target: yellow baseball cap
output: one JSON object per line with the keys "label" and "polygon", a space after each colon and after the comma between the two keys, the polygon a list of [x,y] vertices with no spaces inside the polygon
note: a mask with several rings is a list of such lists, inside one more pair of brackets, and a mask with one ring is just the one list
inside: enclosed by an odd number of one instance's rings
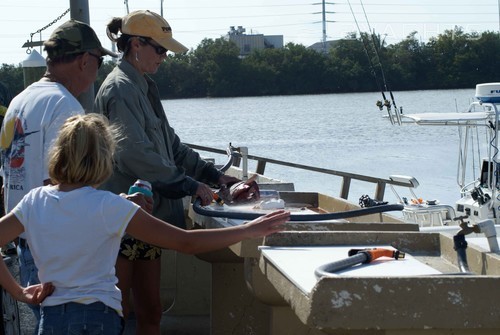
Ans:
{"label": "yellow baseball cap", "polygon": [[189,49],[177,41],[172,36],[172,30],[169,24],[164,18],[157,14],[148,10],[138,10],[130,13],[122,19],[122,33],[134,36],[139,36],[151,38],[161,46],[176,53],[186,52]]}

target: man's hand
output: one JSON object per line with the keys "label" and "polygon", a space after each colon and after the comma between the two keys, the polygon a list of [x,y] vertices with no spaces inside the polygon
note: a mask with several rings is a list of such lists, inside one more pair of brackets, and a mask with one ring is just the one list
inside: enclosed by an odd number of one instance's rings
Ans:
{"label": "man's hand", "polygon": [[206,206],[210,204],[214,199],[214,193],[211,188],[207,185],[200,182],[196,191],[195,195],[200,198],[202,206]]}
{"label": "man's hand", "polygon": [[151,197],[147,197],[143,194],[138,192],[131,194],[130,195],[123,193],[119,195],[137,204],[138,205],[143,209],[150,214],[152,214],[153,208],[153,198]]}

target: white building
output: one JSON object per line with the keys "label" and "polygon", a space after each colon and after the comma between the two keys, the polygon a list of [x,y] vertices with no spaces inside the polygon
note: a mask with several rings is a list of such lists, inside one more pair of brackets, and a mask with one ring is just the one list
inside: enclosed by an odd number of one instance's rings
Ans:
{"label": "white building", "polygon": [[283,48],[283,35],[274,35],[252,34],[249,35],[245,34],[246,29],[241,26],[236,27],[231,26],[227,36],[228,40],[233,42],[237,45],[240,50],[240,56],[244,57],[249,55],[253,50],[256,50],[268,48]]}

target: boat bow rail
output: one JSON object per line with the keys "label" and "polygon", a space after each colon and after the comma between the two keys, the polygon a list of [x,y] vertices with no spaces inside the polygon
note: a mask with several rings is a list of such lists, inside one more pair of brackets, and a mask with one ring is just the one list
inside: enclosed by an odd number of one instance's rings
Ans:
{"label": "boat bow rail", "polygon": [[451,224],[455,216],[455,211],[453,207],[449,205],[437,204],[435,200],[424,202],[418,197],[414,191],[419,185],[418,181],[414,177],[401,175],[391,175],[388,179],[396,181],[410,183],[413,186],[408,188],[413,198],[409,200],[405,197],[401,196],[394,187],[390,185],[391,189],[397,198],[400,204],[404,204],[403,213],[403,217],[406,222],[417,223],[420,227],[431,226],[429,227],[438,226],[445,226]]}

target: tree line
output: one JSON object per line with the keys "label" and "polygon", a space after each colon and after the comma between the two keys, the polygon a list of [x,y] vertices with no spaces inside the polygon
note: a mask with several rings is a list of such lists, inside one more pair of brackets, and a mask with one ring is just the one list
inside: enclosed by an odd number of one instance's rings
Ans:
{"label": "tree line", "polygon": [[[425,43],[418,40],[416,31],[412,33],[399,43],[387,45],[381,35],[363,33],[359,35],[355,33],[348,34],[345,39],[335,41],[326,54],[312,50],[300,44],[288,43],[284,48],[256,50],[246,58],[240,58],[238,46],[224,38],[203,40],[196,48],[183,55],[169,55],[167,60],[152,77],[158,85],[162,98],[221,97],[306,94],[441,89],[471,88],[480,83],[500,81],[500,36],[497,32],[466,33],[459,27],[441,34]],[[0,80],[7,84],[15,96],[23,89],[23,75],[21,66],[3,64],[0,70]],[[108,61],[100,68],[95,87],[96,91],[104,79],[114,66],[114,62]]]}

